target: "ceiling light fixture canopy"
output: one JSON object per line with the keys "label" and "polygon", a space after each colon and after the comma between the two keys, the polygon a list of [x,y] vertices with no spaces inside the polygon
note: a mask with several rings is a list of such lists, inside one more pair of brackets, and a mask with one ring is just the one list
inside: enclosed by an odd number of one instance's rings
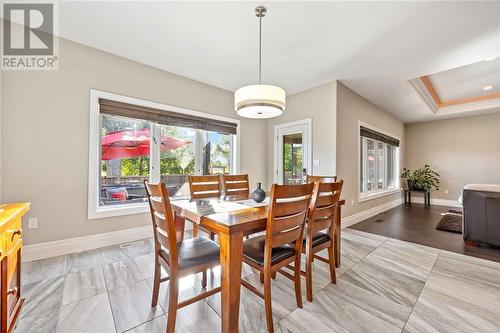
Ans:
{"label": "ceiling light fixture canopy", "polygon": [[267,12],[266,8],[262,6],[258,6],[255,10],[255,14],[259,19],[259,84],[251,85],[242,87],[235,91],[234,98],[235,110],[240,116],[248,118],[259,119],[271,118],[276,117],[282,114],[286,105],[286,92],[281,88],[277,86],[261,84],[262,34],[262,17],[264,17]]}

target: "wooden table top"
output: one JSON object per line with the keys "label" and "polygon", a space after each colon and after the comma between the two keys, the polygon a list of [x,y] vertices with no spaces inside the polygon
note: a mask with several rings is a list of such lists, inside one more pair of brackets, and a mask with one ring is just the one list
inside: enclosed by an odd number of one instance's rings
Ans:
{"label": "wooden table top", "polygon": [[[256,231],[260,229],[264,229],[267,222],[269,197],[261,203],[257,203],[251,199],[249,194],[248,196],[223,196],[219,198],[188,200],[190,199],[171,201],[171,205],[176,213],[189,220],[202,225],[216,232],[222,232],[229,233],[241,231],[242,232]],[[340,200],[340,205],[345,204],[345,200]]]}

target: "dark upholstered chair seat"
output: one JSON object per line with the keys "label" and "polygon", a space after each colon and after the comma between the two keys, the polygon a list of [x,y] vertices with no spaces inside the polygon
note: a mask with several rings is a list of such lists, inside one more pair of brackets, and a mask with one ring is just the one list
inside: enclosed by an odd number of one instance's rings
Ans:
{"label": "dark upholstered chair seat", "polygon": [[[220,257],[220,247],[216,242],[204,237],[198,237],[185,240],[177,244],[178,258],[178,263],[180,270],[185,269],[202,264],[214,262],[218,262]],[[162,248],[161,253],[168,261],[169,256],[168,252]]]}
{"label": "dark upholstered chair seat", "polygon": [[[259,265],[263,266],[264,264],[265,235],[254,237],[244,241],[243,247],[243,255],[250,259]],[[272,265],[287,258],[291,257],[295,255],[295,250],[292,246],[288,245],[283,245],[272,249]]]}
{"label": "dark upholstered chair seat", "polygon": [[[328,234],[321,232],[317,232],[313,234],[312,239],[312,247],[314,247],[330,240],[330,238]],[[303,246],[307,245],[306,244],[306,240],[305,235],[303,241]]]}

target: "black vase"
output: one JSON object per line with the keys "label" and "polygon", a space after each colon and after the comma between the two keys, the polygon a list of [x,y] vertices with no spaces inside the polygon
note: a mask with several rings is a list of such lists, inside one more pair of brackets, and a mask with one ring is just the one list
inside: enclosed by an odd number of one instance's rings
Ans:
{"label": "black vase", "polygon": [[252,199],[255,201],[260,203],[261,202],[266,198],[266,194],[264,190],[261,187],[261,182],[257,183],[257,187],[252,193]]}

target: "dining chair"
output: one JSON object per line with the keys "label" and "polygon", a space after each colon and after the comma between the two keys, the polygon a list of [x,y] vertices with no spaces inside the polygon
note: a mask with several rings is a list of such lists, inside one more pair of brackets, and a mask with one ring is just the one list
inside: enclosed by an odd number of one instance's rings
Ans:
{"label": "dining chair", "polygon": [[233,195],[240,196],[244,196],[250,194],[250,189],[249,185],[248,174],[243,174],[241,175],[223,175],[222,178],[223,179],[224,195],[227,196]]}
{"label": "dining chair", "polygon": [[[302,251],[306,254],[306,270],[300,273],[306,276],[306,293],[308,302],[312,302],[313,298],[312,291],[312,280],[313,260],[317,259],[329,264],[330,272],[331,282],[335,284],[336,280],[334,243],[335,225],[335,215],[338,212],[337,207],[339,203],[341,191],[343,186],[343,180],[335,182],[315,182],[312,199],[311,199],[309,212],[305,230],[305,237],[303,241]],[[328,249],[328,259],[315,254],[325,249]]]}
{"label": "dining chair", "polygon": [[[176,314],[178,309],[215,294],[220,291],[220,287],[215,288],[178,303],[179,279],[185,276],[203,272],[202,287],[206,289],[206,271],[220,264],[220,249],[217,243],[205,237],[192,238],[187,240],[182,239],[184,228],[177,224],[170,203],[168,192],[164,183],[154,184],[144,181],[149,203],[154,234],[155,262],[153,285],[152,307],[157,306],[160,284],[161,282],[170,281],[169,288],[167,322],[167,333],[173,333],[175,329]],[[161,278],[161,266],[167,271],[169,277]]]}
{"label": "dining chair", "polygon": [[[187,177],[189,181],[190,195],[191,199],[219,198],[221,195],[220,175],[207,175],[197,176],[191,175]],[[198,233],[198,225],[195,223],[193,223],[193,237],[197,237]],[[210,239],[214,241],[215,234],[204,229],[200,228],[208,234]]]}
{"label": "dining chair", "polygon": [[306,181],[307,183],[318,182],[334,182],[337,180],[337,176],[320,176],[310,175],[306,175]]}
{"label": "dining chair", "polygon": [[[263,275],[264,293],[243,279],[241,284],[264,300],[268,332],[274,332],[272,313],[271,281],[272,277],[277,272],[294,281],[296,302],[299,309],[303,306],[301,293],[300,270],[304,226],[312,194],[314,183],[299,185],[272,185],[265,235],[254,237],[244,241],[243,246],[243,262],[258,270]],[[293,275],[281,269],[293,262],[295,267]]]}

